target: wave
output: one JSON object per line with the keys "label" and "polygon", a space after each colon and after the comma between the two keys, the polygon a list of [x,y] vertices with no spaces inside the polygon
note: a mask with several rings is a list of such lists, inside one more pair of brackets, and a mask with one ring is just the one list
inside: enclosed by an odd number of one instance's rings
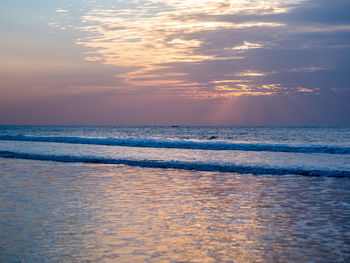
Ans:
{"label": "wave", "polygon": [[316,153],[339,154],[350,154],[350,147],[330,145],[299,145],[277,144],[242,143],[218,142],[208,142],[186,141],[154,140],[156,139],[131,139],[109,138],[93,138],[71,137],[40,137],[16,135],[0,135],[0,140],[17,141],[48,142],[78,144],[87,144],[94,145],[115,146],[137,147],[158,148],[192,149],[211,150],[229,150],[252,151],[284,152],[305,153]]}
{"label": "wave", "polygon": [[83,163],[106,164],[118,164],[141,167],[154,168],[179,169],[187,170],[221,172],[231,172],[245,174],[261,175],[265,174],[274,175],[286,175],[290,174],[292,175],[315,176],[340,177],[350,177],[350,171],[334,170],[314,170],[298,168],[281,168],[253,166],[233,165],[235,164],[225,165],[208,163],[194,162],[170,161],[144,160],[118,159],[107,158],[101,157],[79,156],[55,155],[48,155],[24,153],[19,153],[7,151],[0,151],[0,157],[5,158],[22,159],[46,161],[52,161],[68,163]]}

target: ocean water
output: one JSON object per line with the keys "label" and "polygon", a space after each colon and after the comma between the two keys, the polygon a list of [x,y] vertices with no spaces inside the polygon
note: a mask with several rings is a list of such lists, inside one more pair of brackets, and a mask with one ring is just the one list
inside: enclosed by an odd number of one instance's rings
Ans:
{"label": "ocean water", "polygon": [[123,127],[41,126],[0,126],[0,262],[350,262],[350,128],[346,127]]}

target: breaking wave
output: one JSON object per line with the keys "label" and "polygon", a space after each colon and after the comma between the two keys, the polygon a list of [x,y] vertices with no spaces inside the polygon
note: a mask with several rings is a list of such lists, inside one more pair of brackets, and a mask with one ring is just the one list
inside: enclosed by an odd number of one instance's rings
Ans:
{"label": "breaking wave", "polygon": [[167,140],[145,139],[140,139],[102,138],[94,138],[72,137],[40,137],[17,135],[0,135],[0,140],[17,141],[48,142],[60,143],[79,144],[101,145],[108,146],[142,147],[151,148],[164,148],[187,149],[216,150],[229,150],[252,151],[284,152],[307,153],[346,154],[350,154],[350,147],[331,145],[303,145],[281,144],[242,143],[220,142],[190,141],[177,141]]}
{"label": "breaking wave", "polygon": [[100,157],[80,156],[58,155],[46,155],[40,154],[20,153],[8,151],[0,151],[0,157],[5,158],[26,159],[30,160],[51,161],[70,163],[75,163],[79,162],[84,163],[107,164],[119,164],[131,166],[154,168],[181,169],[187,170],[221,172],[229,172],[259,175],[267,174],[274,175],[289,175],[287,174],[310,176],[346,177],[350,177],[350,171],[334,170],[319,170],[297,168],[279,167],[244,166],[244,165],[209,163],[195,162],[173,161],[147,160],[123,159],[119,159]]}

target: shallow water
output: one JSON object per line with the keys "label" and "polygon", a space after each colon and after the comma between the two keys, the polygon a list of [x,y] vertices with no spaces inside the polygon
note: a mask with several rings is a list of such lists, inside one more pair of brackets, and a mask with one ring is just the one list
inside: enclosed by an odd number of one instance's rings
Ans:
{"label": "shallow water", "polygon": [[210,172],[169,169],[142,168],[117,165],[51,162],[0,158],[0,262],[350,262],[350,178],[313,177],[288,175],[282,176]]}
{"label": "shallow water", "polygon": [[350,127],[129,127],[19,126],[0,126],[0,262],[200,262],[350,262]]}
{"label": "shallow water", "polygon": [[0,157],[23,159],[110,164],[125,164],[144,167],[173,168],[204,171],[250,173],[258,175],[263,174],[274,174],[279,175],[286,174],[343,177],[350,177],[350,127],[344,127],[124,127],[102,126],[89,127],[79,126],[0,126]]}

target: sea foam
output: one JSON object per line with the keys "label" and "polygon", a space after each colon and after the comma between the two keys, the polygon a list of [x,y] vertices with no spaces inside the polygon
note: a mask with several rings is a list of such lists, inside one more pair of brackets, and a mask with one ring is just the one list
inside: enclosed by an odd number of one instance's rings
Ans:
{"label": "sea foam", "polygon": [[296,175],[313,176],[344,177],[350,177],[350,171],[334,170],[307,169],[287,167],[273,167],[251,166],[246,165],[224,164],[178,161],[145,160],[140,160],[117,158],[96,157],[86,156],[55,155],[36,154],[5,151],[0,151],[0,157],[5,158],[10,158],[34,160],[73,163],[79,162],[84,163],[107,164],[119,164],[142,167],[155,168],[178,169],[201,171],[224,172],[229,172],[259,175],[265,174],[276,175],[285,175],[292,174]]}
{"label": "sea foam", "polygon": [[308,153],[346,154],[350,154],[350,147],[334,145],[312,145],[290,144],[278,144],[256,143],[213,142],[202,141],[170,140],[142,139],[135,139],[131,138],[127,139],[115,138],[96,138],[74,137],[41,137],[17,135],[0,135],[0,140],[15,141],[47,142],[78,144],[87,144],[94,145],[115,146],[136,147],[153,148],[163,148],[186,149],[217,150],[229,150],[252,151],[283,152]]}

